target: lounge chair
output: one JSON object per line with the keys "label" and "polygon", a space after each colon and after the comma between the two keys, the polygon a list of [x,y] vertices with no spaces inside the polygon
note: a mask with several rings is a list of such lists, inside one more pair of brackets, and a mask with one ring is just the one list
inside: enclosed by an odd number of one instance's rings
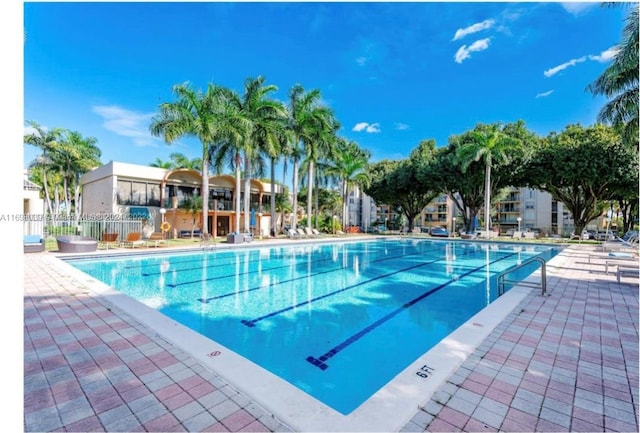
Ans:
{"label": "lounge chair", "polygon": [[42,252],[45,250],[43,238],[39,235],[25,235],[23,239],[24,253]]}
{"label": "lounge chair", "polygon": [[311,229],[313,234],[317,237],[319,237],[323,236],[323,233],[318,230],[314,228],[315,229]]}
{"label": "lounge chair", "polygon": [[290,238],[300,238],[300,236],[297,230],[291,229],[287,229],[286,232],[287,237]]}
{"label": "lounge chair", "polygon": [[101,247],[108,250],[109,246],[114,247],[118,245],[117,238],[118,240],[118,233],[103,233],[101,237],[101,239],[97,247]]}
{"label": "lounge chair", "polygon": [[58,236],[56,239],[58,247],[58,252],[63,253],[93,252],[97,250],[98,240],[88,236],[66,235],[68,236]]}
{"label": "lounge chair", "polygon": [[134,248],[137,246],[145,246],[145,242],[142,238],[142,232],[130,232],[129,234],[128,232],[126,239],[121,242],[120,245],[122,247],[129,247]]}
{"label": "lounge chair", "polygon": [[307,237],[316,237],[316,235],[309,227],[305,227],[305,229],[304,230]]}
{"label": "lounge chair", "polygon": [[298,228],[297,231],[300,237],[304,237],[307,238],[308,236],[304,229],[300,228]]}
{"label": "lounge chair", "polygon": [[612,240],[606,241],[601,245],[602,251],[625,250],[638,251],[639,247],[639,239],[637,231],[629,231],[621,238],[616,238]]}
{"label": "lounge chair", "polygon": [[157,247],[162,245],[166,245],[169,243],[168,242],[165,238],[164,233],[160,232],[154,232],[149,235],[149,236],[146,240],[146,246],[152,246]]}

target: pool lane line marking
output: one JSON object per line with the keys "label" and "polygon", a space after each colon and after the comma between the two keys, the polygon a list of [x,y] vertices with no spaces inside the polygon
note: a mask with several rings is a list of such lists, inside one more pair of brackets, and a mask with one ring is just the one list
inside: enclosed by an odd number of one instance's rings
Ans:
{"label": "pool lane line marking", "polygon": [[[257,322],[294,309],[337,294],[369,283],[376,280],[389,277],[393,275],[436,263],[440,261],[446,260],[446,257],[440,257],[440,258],[430,261],[417,264],[380,275],[334,291],[325,294],[275,311],[263,316],[250,320],[244,319],[240,322],[249,327],[254,327]],[[463,253],[462,255],[467,255]]]}
{"label": "pool lane line marking", "polygon": [[[198,284],[206,281],[210,281],[228,278],[235,278],[239,276],[252,274],[291,267],[291,263],[288,263],[281,266],[277,266],[269,268],[256,269],[251,271],[244,272],[237,274],[220,275],[208,278],[176,283],[167,283],[166,286],[173,288],[180,286],[192,284]],[[370,261],[370,263],[374,263],[385,260],[391,260],[410,255],[423,254],[422,250],[413,253],[396,256],[386,256],[374,261]],[[332,257],[324,259],[311,259],[311,263],[318,263],[328,261],[333,261]],[[302,260],[297,264],[304,265],[309,263],[309,260],[300,259]],[[298,277],[295,279],[306,278],[317,274],[306,274],[303,276]],[[344,269],[344,265],[339,268],[334,270]],[[231,294],[237,294],[234,290]],[[251,290],[246,290],[242,292],[250,291]],[[325,271],[321,272],[325,274]],[[264,287],[270,287],[269,285]],[[215,297],[209,299],[215,299]]]}
{"label": "pool lane line marking", "polygon": [[[404,304],[346,339],[319,357],[308,356],[306,359],[308,362],[324,371],[329,367],[325,362],[350,345],[355,342],[374,329],[391,319],[398,314],[404,311],[423,299],[433,294],[454,282],[481,270],[487,266],[485,263],[464,273],[456,278],[452,279],[445,283],[441,284]],[[513,253],[490,262],[489,265],[499,262],[517,254]]]}
{"label": "pool lane line marking", "polygon": [[[285,280],[281,280],[267,285],[263,285],[243,290],[241,293],[245,293],[257,290],[270,288],[282,284],[293,282],[301,279],[305,279],[328,273],[340,271],[349,267],[349,265],[339,265],[338,267],[331,269],[310,274],[306,274]],[[198,300],[203,303],[207,303],[211,301],[237,295],[236,291],[226,293],[208,298],[199,298]],[[421,252],[406,254],[398,256],[384,257],[377,260],[370,261],[370,263],[377,263],[388,260],[393,260],[404,257],[421,254]],[[223,278],[231,277],[235,277],[235,275],[230,275]],[[220,279],[224,277],[216,277]]]}

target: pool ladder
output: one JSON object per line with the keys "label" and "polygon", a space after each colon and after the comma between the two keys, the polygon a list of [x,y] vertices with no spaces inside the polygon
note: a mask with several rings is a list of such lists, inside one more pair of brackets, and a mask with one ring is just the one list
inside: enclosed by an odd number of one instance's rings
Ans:
{"label": "pool ladder", "polygon": [[200,247],[203,251],[210,250],[215,250],[216,248],[216,244],[215,240],[212,239],[212,235],[210,234],[202,234],[200,240]]}
{"label": "pool ladder", "polygon": [[[516,267],[506,270],[499,274],[497,278],[498,292],[498,296],[504,295],[506,284],[514,284],[536,288],[540,285],[541,289],[541,296],[545,296],[546,292],[546,262],[543,258],[537,257],[532,257],[517,265]],[[512,272],[517,270],[533,262],[541,262],[541,276],[540,283],[529,282],[525,281],[507,280],[506,276]]]}

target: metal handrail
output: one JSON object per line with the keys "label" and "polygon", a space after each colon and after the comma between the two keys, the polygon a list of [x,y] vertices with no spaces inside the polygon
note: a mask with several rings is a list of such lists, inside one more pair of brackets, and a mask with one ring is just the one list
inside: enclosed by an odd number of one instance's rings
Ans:
{"label": "metal handrail", "polygon": [[541,263],[541,296],[545,296],[546,292],[546,262],[543,258],[535,256],[537,257],[532,257],[522,262],[515,267],[504,271],[498,275],[497,279],[498,289],[498,297],[505,293],[505,285],[507,282],[517,284],[533,287],[537,287],[537,284],[520,281],[515,281],[505,280],[506,275],[527,265],[533,262],[537,261]]}

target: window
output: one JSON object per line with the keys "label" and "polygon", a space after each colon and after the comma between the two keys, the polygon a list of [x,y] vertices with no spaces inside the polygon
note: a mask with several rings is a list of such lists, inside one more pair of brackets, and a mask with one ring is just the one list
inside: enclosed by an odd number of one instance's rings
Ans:
{"label": "window", "polygon": [[160,185],[141,182],[118,180],[117,184],[116,195],[117,204],[122,205],[157,206],[160,206]]}

